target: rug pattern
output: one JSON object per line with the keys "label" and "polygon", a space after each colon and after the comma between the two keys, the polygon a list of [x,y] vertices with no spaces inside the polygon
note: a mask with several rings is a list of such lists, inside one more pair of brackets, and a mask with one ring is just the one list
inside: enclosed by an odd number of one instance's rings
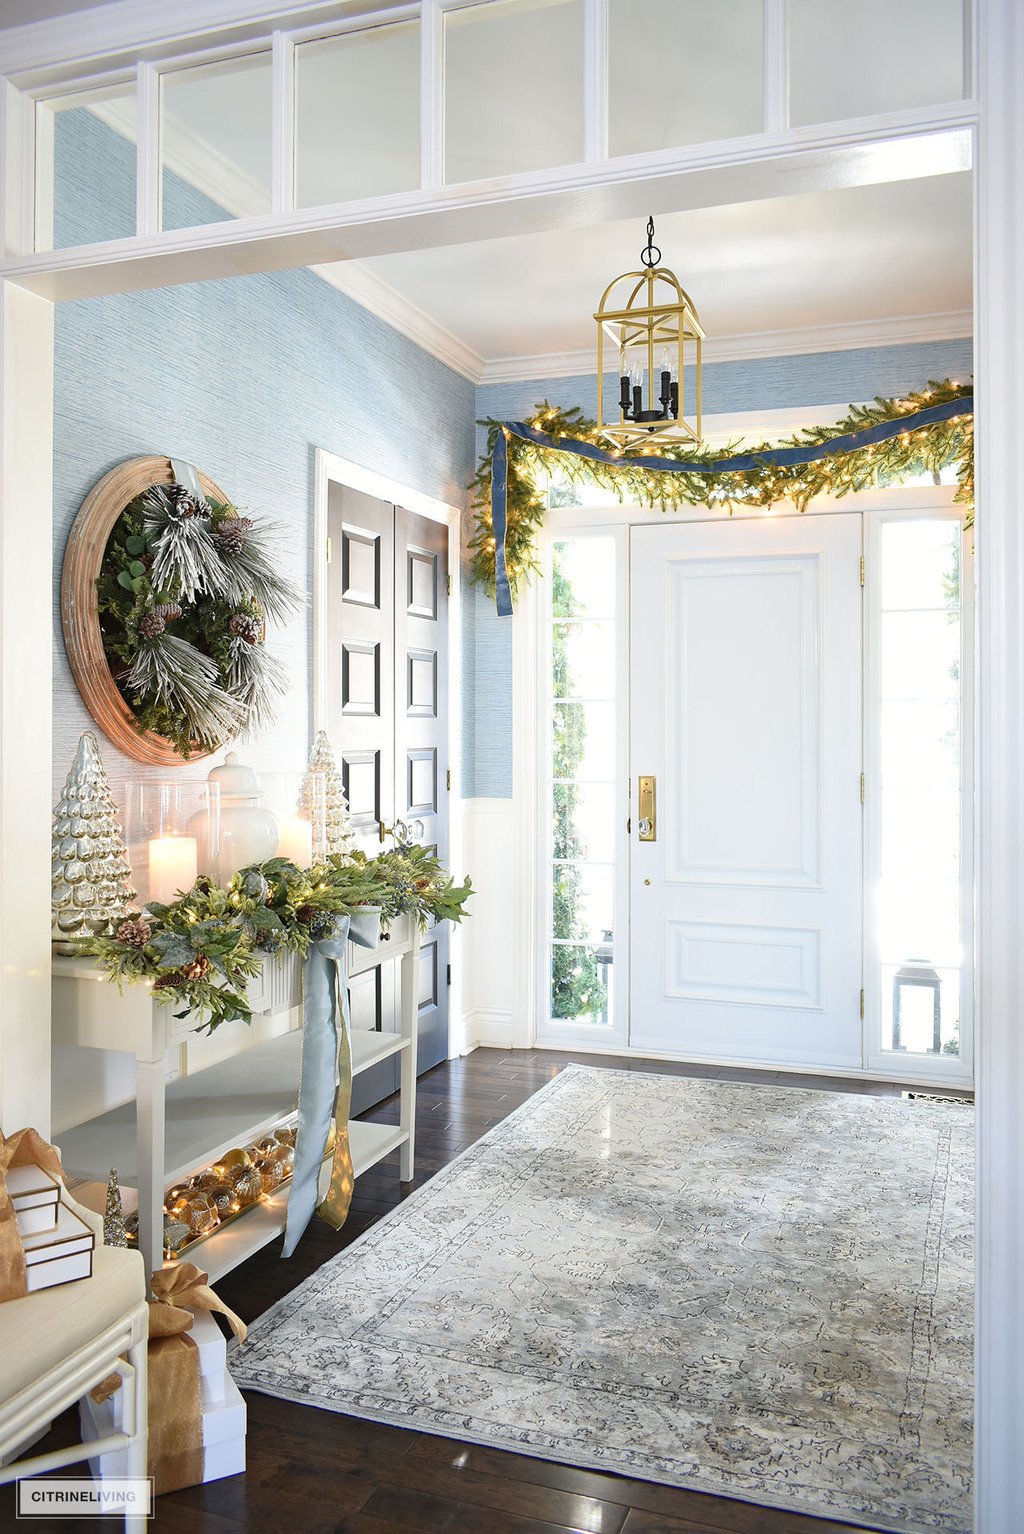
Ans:
{"label": "rug pattern", "polygon": [[969,1531],[972,1459],[973,1275],[973,1112],[968,1106],[725,1083],[573,1066],[255,1322],[231,1366],[239,1385],[336,1411],[623,1474],[897,1530]]}

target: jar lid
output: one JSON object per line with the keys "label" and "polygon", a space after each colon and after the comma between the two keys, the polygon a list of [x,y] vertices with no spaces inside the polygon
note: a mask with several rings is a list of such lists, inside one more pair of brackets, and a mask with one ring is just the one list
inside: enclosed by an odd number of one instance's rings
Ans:
{"label": "jar lid", "polygon": [[256,797],[259,793],[259,781],[255,772],[251,767],[240,762],[236,752],[232,751],[227,753],[223,764],[212,769],[208,775],[208,781],[219,785],[222,796],[239,797]]}

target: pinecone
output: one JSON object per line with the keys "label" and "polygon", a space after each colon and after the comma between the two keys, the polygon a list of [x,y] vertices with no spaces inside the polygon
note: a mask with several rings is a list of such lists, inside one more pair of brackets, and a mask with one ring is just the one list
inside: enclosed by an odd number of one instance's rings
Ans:
{"label": "pinecone", "polygon": [[251,645],[258,643],[261,637],[261,625],[259,620],[247,613],[235,613],[230,619],[229,628],[232,635],[241,639]]}
{"label": "pinecone", "polygon": [[200,875],[195,882],[194,889],[203,895],[208,895],[212,893],[213,887],[212,879],[204,875]]}
{"label": "pinecone", "polygon": [[166,627],[165,620],[160,611],[154,609],[143,614],[138,623],[138,631],[141,638],[146,639],[153,639],[163,633]]}
{"label": "pinecone", "polygon": [[311,925],[316,917],[316,908],[311,904],[307,903],[299,906],[295,912],[296,920],[303,925]]}
{"label": "pinecone", "polygon": [[174,989],[181,985],[183,980],[183,971],[175,969],[157,977],[153,984],[153,992],[165,989]]}
{"label": "pinecone", "polygon": [[185,486],[175,482],[171,484],[167,492],[169,515],[178,519],[189,519],[203,514],[204,506]]}
{"label": "pinecone", "polygon": [[205,979],[211,968],[209,959],[204,954],[198,954],[194,960],[182,967],[181,973],[186,981],[197,981]]}
{"label": "pinecone", "polygon": [[159,606],[156,610],[166,623],[175,621],[181,618],[182,614],[182,609],[179,604],[173,602]]}
{"label": "pinecone", "polygon": [[133,915],[123,920],[116,930],[116,940],[124,944],[141,949],[149,942],[152,932],[149,922],[142,915]]}
{"label": "pinecone", "polygon": [[243,517],[224,517],[212,530],[222,555],[231,556],[241,552],[246,533],[252,526],[251,520]]}

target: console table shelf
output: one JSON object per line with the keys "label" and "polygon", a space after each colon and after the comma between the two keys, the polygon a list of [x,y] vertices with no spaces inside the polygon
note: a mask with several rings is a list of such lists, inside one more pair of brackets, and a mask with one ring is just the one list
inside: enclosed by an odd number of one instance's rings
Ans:
{"label": "console table shelf", "polygon": [[[257,1139],[296,1110],[301,1052],[301,1032],[297,1029],[249,1046],[225,1060],[167,1082],[164,1069],[167,1049],[186,1040],[197,1019],[177,1019],[143,985],[118,992],[92,960],[53,960],[54,1043],[132,1052],[136,1062],[136,1100],[63,1131],[57,1138],[67,1172],[102,1183],[113,1165],[121,1183],[139,1189],[139,1243],[150,1271],[162,1264],[163,1191],[232,1148]],[[350,976],[395,960],[400,966],[401,999],[399,1032],[350,1031],[354,1075],[395,1054],[400,1058],[400,1125],[349,1122],[353,1167],[357,1176],[400,1147],[402,1180],[413,1177],[419,934],[414,922],[404,921],[374,951],[349,947]],[[285,1223],[289,1184],[202,1241],[200,1263],[215,1280],[282,1232]],[[301,965],[293,956],[268,961],[249,993],[256,1015],[287,1013],[301,1004]]]}

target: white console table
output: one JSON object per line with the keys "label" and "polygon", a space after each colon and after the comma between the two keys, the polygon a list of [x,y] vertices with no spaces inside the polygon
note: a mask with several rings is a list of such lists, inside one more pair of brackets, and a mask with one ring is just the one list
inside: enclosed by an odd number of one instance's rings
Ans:
{"label": "white console table", "polygon": [[[169,1049],[184,1042],[196,1027],[196,1017],[175,1018],[170,1006],[155,1000],[148,985],[126,986],[122,995],[92,959],[53,959],[53,1043],[127,1052],[135,1057],[136,1099],[57,1135],[65,1172],[103,1183],[114,1165],[121,1183],[138,1189],[139,1244],[149,1272],[163,1265],[163,1204],[165,1190],[212,1162],[229,1149],[259,1139],[297,1107],[302,1030],[296,1029],[253,1045],[225,1060],[168,1083],[164,1063]],[[349,1121],[351,1149],[356,1177],[400,1146],[400,1177],[405,1182],[413,1176],[420,936],[415,920],[402,918],[375,950],[348,945],[348,973],[350,978],[394,960],[400,965],[399,1031],[351,1030],[353,1075],[394,1054],[400,1054],[400,1125]],[[197,1259],[214,1282],[284,1230],[289,1184],[204,1239]],[[293,955],[265,960],[261,975],[250,983],[249,996],[254,1015],[284,1014],[301,1005],[301,961]]]}

